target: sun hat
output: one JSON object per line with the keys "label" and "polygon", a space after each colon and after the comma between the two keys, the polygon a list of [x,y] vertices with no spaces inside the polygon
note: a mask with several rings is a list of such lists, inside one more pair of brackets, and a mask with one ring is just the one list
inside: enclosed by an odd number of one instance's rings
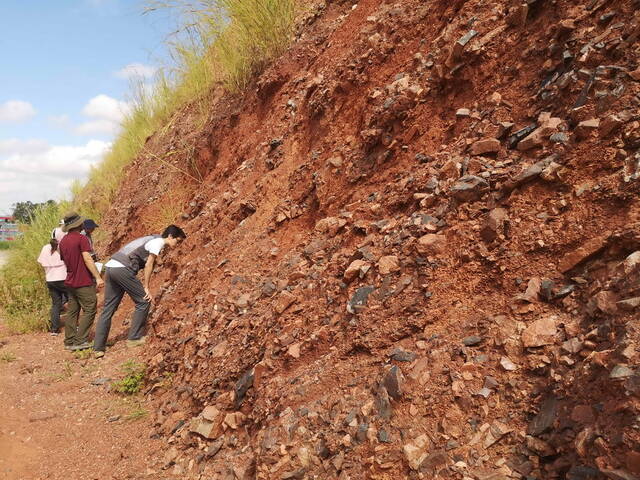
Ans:
{"label": "sun hat", "polygon": [[62,228],[62,232],[67,232],[71,229],[76,228],[83,225],[85,219],[76,212],[71,212],[64,216],[64,225]]}

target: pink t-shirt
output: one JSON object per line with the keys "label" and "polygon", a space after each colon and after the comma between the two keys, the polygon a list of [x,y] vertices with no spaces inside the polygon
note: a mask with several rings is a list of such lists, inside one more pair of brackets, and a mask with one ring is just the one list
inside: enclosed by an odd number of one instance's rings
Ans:
{"label": "pink t-shirt", "polygon": [[51,250],[51,245],[48,244],[43,246],[37,261],[41,264],[45,271],[46,282],[61,281],[65,281],[67,274],[67,270],[65,265],[61,258],[59,252],[56,250],[52,255]]}

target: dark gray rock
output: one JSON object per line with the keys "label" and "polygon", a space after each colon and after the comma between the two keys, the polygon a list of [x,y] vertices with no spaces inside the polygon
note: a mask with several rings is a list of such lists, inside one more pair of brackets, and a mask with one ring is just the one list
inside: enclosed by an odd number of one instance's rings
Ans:
{"label": "dark gray rock", "polygon": [[347,304],[347,311],[352,314],[356,314],[363,310],[366,307],[368,300],[370,294],[375,291],[375,287],[370,285],[358,288],[354,293],[352,297]]}
{"label": "dark gray rock", "polygon": [[566,144],[569,142],[569,138],[567,134],[563,132],[553,133],[549,138],[551,142],[556,143]]}
{"label": "dark gray rock", "polygon": [[367,438],[367,432],[369,427],[368,423],[361,423],[358,427],[358,429],[356,433],[356,439],[359,443],[363,443],[366,442]]}
{"label": "dark gray rock", "polygon": [[417,356],[415,353],[408,351],[403,350],[400,348],[395,348],[390,355],[391,359],[396,361],[403,362],[411,362],[415,360]]}
{"label": "dark gray rock", "polygon": [[485,179],[472,175],[466,175],[462,177],[451,186],[451,192],[455,199],[461,202],[469,202],[479,200],[484,193],[489,190],[489,184]]}
{"label": "dark gray rock", "polygon": [[472,335],[472,336],[465,337],[462,341],[462,343],[466,346],[474,346],[479,344],[483,341],[482,337],[476,335]]}
{"label": "dark gray rock", "polygon": [[91,383],[92,385],[99,386],[104,385],[111,381],[111,379],[106,377],[101,377],[103,378],[98,378],[93,380]]}
{"label": "dark gray rock", "polygon": [[237,410],[241,405],[249,388],[253,387],[254,377],[254,369],[252,368],[244,374],[236,383],[235,388],[235,406]]}
{"label": "dark gray rock", "polygon": [[382,443],[390,443],[392,442],[391,438],[389,434],[386,430],[382,429],[380,429],[378,433],[378,440]]}
{"label": "dark gray rock", "polygon": [[224,444],[224,440],[221,439],[216,441],[207,447],[207,449],[205,453],[206,458],[210,459],[214,457],[220,450]]}
{"label": "dark gray rock", "polygon": [[401,371],[397,366],[393,366],[388,370],[383,379],[383,385],[388,393],[394,400],[398,400],[402,397],[403,393],[404,377]]}
{"label": "dark gray rock", "polygon": [[520,141],[525,138],[530,134],[537,128],[537,124],[531,124],[517,131],[510,136],[507,140],[507,147],[510,149],[515,149]]}
{"label": "dark gray rock", "polygon": [[632,369],[623,364],[619,364],[614,366],[609,375],[611,379],[625,379],[633,376],[634,372]]}
{"label": "dark gray rock", "polygon": [[539,413],[532,419],[527,428],[527,433],[533,436],[537,436],[547,431],[552,427],[556,417],[558,408],[558,400],[553,396],[548,396],[542,403]]}
{"label": "dark gray rock", "polygon": [[583,465],[574,466],[567,472],[566,477],[567,480],[597,480],[601,478],[599,470],[592,467],[587,466]]}

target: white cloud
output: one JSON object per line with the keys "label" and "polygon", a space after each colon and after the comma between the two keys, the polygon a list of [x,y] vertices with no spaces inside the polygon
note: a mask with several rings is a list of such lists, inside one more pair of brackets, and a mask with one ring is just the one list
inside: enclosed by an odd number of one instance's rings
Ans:
{"label": "white cloud", "polygon": [[3,140],[0,140],[0,156],[6,155],[27,154],[41,153],[50,148],[49,144],[46,141],[37,139],[24,140],[14,139],[7,139]]}
{"label": "white cloud", "polygon": [[23,141],[11,139],[0,141],[0,195],[0,211],[8,211],[13,203],[29,200],[36,202],[61,198],[68,193],[70,184],[77,179],[84,180],[93,165],[97,165],[110,147],[110,143],[98,140],[89,140],[86,144],[78,146],[60,145],[51,145],[41,140],[33,140]]}
{"label": "white cloud", "polygon": [[98,134],[113,135],[119,131],[122,122],[126,116],[131,110],[131,105],[125,102],[117,100],[104,94],[101,94],[89,100],[81,112],[91,119],[78,125],[73,131],[79,135],[94,135]]}
{"label": "white cloud", "polygon": [[100,120],[95,120],[84,122],[77,126],[74,130],[75,134],[87,136],[104,134],[107,135],[114,135],[118,132],[120,127],[118,123],[105,119]]}
{"label": "white cloud", "polygon": [[35,108],[28,102],[17,100],[10,100],[0,105],[0,123],[21,123],[33,118],[36,114]]}
{"label": "white cloud", "polygon": [[62,115],[54,116],[49,116],[46,121],[52,126],[56,128],[67,129],[71,124],[70,118],[66,113]]}
{"label": "white cloud", "polygon": [[140,80],[150,78],[158,71],[157,67],[152,66],[139,63],[130,63],[113,74],[118,78],[126,80]]}

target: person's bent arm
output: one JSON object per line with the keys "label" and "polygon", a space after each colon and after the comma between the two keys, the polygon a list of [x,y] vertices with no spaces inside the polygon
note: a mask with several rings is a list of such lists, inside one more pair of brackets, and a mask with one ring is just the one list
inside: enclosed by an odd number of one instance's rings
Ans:
{"label": "person's bent arm", "polygon": [[150,253],[145,264],[144,275],[144,281],[143,286],[146,294],[144,299],[148,301],[153,301],[153,298],[150,292],[149,285],[156,258],[156,255]]}
{"label": "person's bent arm", "polygon": [[103,284],[103,282],[92,258],[90,252],[82,252],[82,256],[85,264],[90,272],[96,280],[96,286],[99,287]]}

